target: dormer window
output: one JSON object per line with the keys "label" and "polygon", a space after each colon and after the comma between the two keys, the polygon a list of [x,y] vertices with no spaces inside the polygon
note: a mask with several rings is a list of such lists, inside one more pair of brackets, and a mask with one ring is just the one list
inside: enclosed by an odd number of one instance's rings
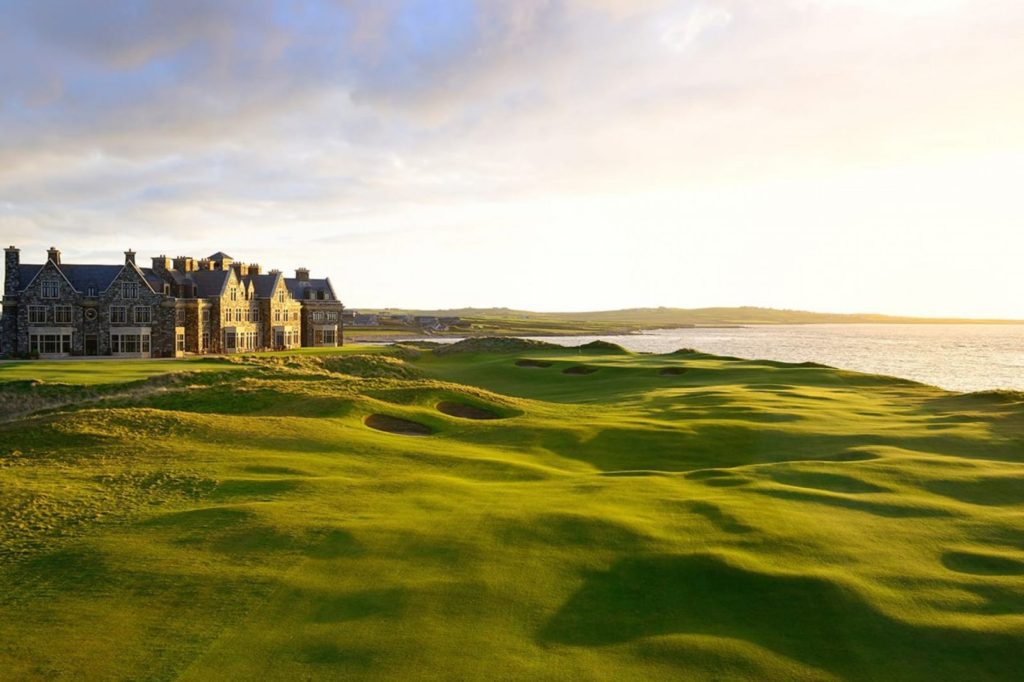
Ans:
{"label": "dormer window", "polygon": [[41,297],[45,299],[55,299],[59,298],[59,283],[55,280],[49,280],[47,281],[43,281],[41,285]]}

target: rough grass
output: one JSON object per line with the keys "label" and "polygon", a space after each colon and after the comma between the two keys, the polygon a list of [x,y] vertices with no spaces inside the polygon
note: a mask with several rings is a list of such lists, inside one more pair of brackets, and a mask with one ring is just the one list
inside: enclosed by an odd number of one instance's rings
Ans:
{"label": "rough grass", "polygon": [[[904,381],[813,366],[717,358],[701,354],[636,355],[605,347],[565,349],[510,344],[450,352],[380,350],[241,357],[226,370],[146,379],[113,363],[30,363],[7,389],[35,413],[0,423],[0,676],[12,679],[765,679],[1006,680],[1024,675],[1024,402],[1002,393],[958,395]],[[395,424],[419,424],[430,437],[407,438]],[[503,418],[471,419],[467,407]],[[591,374],[565,374],[573,366],[598,369]],[[370,428],[383,414],[391,430]]]}

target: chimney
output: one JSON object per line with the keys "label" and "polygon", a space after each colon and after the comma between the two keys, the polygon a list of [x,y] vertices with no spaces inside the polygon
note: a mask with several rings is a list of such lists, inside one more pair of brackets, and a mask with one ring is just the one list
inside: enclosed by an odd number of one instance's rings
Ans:
{"label": "chimney", "polygon": [[249,264],[249,275],[261,275],[261,266],[258,264]]}
{"label": "chimney", "polygon": [[152,258],[152,268],[155,272],[162,273],[168,271],[171,267],[171,260],[164,255]]}
{"label": "chimney", "polygon": [[210,271],[214,269],[213,263],[208,259],[205,258],[198,261],[198,269],[205,271]]}
{"label": "chimney", "polygon": [[174,259],[174,268],[180,272],[187,273],[195,270],[195,260],[190,257],[185,257],[179,256]]}
{"label": "chimney", "polygon": [[309,281],[309,270],[306,268],[297,268],[295,271],[295,278],[299,281]]}
{"label": "chimney", "polygon": [[20,289],[20,250],[12,245],[5,249],[5,281],[4,296],[15,296]]}
{"label": "chimney", "polygon": [[61,266],[61,252],[56,248],[51,246],[47,251],[48,259],[53,261],[57,266]]}
{"label": "chimney", "polygon": [[134,265],[136,261],[135,260],[135,255],[136,255],[134,251],[130,249],[124,252],[125,258],[125,263],[126,265],[130,263]]}

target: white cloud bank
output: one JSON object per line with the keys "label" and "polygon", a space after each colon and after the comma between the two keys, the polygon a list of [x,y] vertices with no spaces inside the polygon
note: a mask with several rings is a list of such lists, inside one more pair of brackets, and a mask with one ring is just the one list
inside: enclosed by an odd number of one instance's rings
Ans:
{"label": "white cloud bank", "polygon": [[506,305],[539,309],[591,309],[638,305],[754,304],[830,310],[1024,317],[1017,278],[1024,214],[1011,179],[1024,171],[1024,59],[1017,40],[1024,31],[1024,7],[1016,2],[830,0],[650,2],[369,2],[102,2],[86,14],[77,3],[0,2],[0,155],[0,239],[20,244],[27,259],[54,242],[72,259],[115,258],[127,246],[144,253],[224,251],[274,268],[303,264],[334,277],[350,306]]}

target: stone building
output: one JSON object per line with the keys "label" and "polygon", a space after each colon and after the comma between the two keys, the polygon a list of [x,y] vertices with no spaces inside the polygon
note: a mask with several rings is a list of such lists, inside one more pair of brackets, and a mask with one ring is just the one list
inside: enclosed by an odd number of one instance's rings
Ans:
{"label": "stone building", "polygon": [[85,265],[63,264],[58,249],[49,248],[45,264],[21,264],[19,248],[5,248],[3,315],[0,319],[0,352],[27,353],[34,351],[45,357],[69,356],[172,357],[192,353],[227,353],[311,346],[343,345],[342,306],[329,279],[310,279],[308,270],[299,268],[294,278],[287,278],[277,269],[264,274],[258,265],[241,263],[221,252],[199,260],[189,257],[153,257],[151,267],[138,267],[134,252],[127,251],[122,265]]}

